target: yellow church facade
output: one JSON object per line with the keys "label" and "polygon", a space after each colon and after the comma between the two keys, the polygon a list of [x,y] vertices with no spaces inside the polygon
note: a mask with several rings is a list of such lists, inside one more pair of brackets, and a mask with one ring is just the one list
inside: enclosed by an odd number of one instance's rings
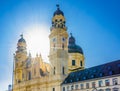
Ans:
{"label": "yellow church facade", "polygon": [[14,74],[13,91],[62,91],[62,89],[61,85],[70,72],[73,72],[79,70],[84,69],[84,57],[83,52],[80,46],[76,45],[75,40],[75,39],[72,34],[69,35],[67,31],[66,22],[64,15],[64,14],[60,9],[58,4],[57,6],[57,10],[54,12],[52,20],[52,25],[51,25],[49,38],[50,44],[50,49],[48,57],[49,57],[49,63],[44,62],[41,55],[39,54],[34,58],[33,59],[30,53],[27,53],[27,43],[22,34],[21,37],[18,41],[17,45],[17,49],[14,55]]}

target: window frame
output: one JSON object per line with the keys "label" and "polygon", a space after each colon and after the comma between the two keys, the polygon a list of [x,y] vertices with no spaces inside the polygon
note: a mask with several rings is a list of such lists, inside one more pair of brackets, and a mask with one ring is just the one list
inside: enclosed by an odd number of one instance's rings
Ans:
{"label": "window frame", "polygon": [[107,79],[105,81],[105,86],[110,86],[110,81],[111,80]]}
{"label": "window frame", "polygon": [[72,66],[75,66],[76,65],[76,61],[74,60],[72,60]]}

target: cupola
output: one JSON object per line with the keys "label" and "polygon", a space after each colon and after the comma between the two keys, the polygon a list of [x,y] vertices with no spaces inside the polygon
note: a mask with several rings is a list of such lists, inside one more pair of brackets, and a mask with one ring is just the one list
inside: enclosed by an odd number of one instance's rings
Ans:
{"label": "cupola", "polygon": [[54,12],[53,16],[57,15],[61,15],[64,16],[64,14],[60,9],[58,4],[55,6],[57,6],[57,10]]}
{"label": "cupola", "polygon": [[75,39],[72,35],[72,33],[69,35],[71,35],[69,39],[68,50],[69,53],[79,53],[83,54],[83,51],[81,47],[75,44]]}

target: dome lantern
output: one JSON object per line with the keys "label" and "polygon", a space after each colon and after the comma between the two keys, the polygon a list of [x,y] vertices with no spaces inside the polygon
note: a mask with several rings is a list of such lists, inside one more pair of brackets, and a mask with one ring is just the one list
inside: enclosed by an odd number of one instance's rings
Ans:
{"label": "dome lantern", "polygon": [[60,10],[59,5],[59,4],[56,5],[57,9],[56,11],[55,11],[53,16],[58,15],[63,15],[64,17],[64,13]]}
{"label": "dome lantern", "polygon": [[75,39],[72,35],[72,33],[69,34],[71,35],[69,39],[68,52],[71,53],[79,53],[83,54],[83,51],[81,47],[75,44]]}
{"label": "dome lantern", "polygon": [[24,38],[23,39],[23,34],[19,35],[22,37],[17,41],[20,42],[26,43],[26,42]]}

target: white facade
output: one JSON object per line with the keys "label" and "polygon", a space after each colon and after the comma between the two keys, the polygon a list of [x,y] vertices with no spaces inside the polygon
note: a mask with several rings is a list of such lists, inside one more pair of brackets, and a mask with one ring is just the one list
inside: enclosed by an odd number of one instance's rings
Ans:
{"label": "white facade", "polygon": [[120,73],[119,75],[115,75],[104,77],[93,79],[81,81],[69,83],[70,84],[62,84],[62,91],[120,91]]}

